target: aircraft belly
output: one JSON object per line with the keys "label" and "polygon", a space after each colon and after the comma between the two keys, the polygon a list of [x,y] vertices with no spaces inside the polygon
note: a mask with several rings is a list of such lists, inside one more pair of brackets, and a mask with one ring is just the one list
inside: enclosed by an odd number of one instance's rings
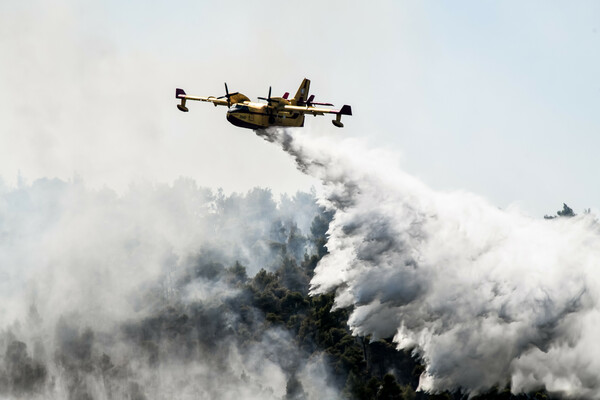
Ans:
{"label": "aircraft belly", "polygon": [[263,129],[271,126],[292,127],[300,127],[304,125],[304,116],[297,114],[288,116],[284,115],[275,117],[271,123],[269,120],[269,116],[262,113],[243,113],[237,112],[235,113],[227,113],[227,120],[234,125],[240,127],[251,129]]}
{"label": "aircraft belly", "polygon": [[250,114],[244,113],[237,113],[233,114],[229,113],[227,115],[227,120],[234,125],[240,127],[251,129],[260,129],[268,127],[268,124],[261,124],[262,120],[263,120],[262,116],[258,115],[253,115],[252,119],[250,118]]}

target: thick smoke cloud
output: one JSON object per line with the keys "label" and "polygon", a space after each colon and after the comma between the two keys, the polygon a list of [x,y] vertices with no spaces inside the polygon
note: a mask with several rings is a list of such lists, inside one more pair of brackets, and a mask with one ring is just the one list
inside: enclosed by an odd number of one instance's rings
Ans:
{"label": "thick smoke cloud", "polygon": [[361,142],[351,140],[337,141],[296,131],[269,130],[258,134],[279,145],[294,157],[301,170],[320,179],[324,185],[320,201],[336,213],[329,230],[328,253],[320,262],[311,283],[313,295],[335,291],[337,307],[353,307],[349,323],[354,334],[376,338],[393,337],[399,349],[412,349],[425,365],[419,387],[426,391],[459,390],[475,393],[497,386],[510,385],[513,392],[531,391],[544,387],[551,392],[575,397],[600,398],[600,349],[597,342],[600,332],[599,278],[600,239],[598,222],[592,214],[552,220],[533,219],[514,209],[500,210],[475,195],[462,192],[435,192],[402,171],[390,153],[367,149]]}
{"label": "thick smoke cloud", "polygon": [[319,211],[313,195],[300,193],[276,203],[269,190],[255,189],[243,195],[227,195],[197,186],[193,180],[180,179],[171,185],[134,184],[121,196],[108,189],[91,191],[79,180],[69,182],[45,179],[14,189],[0,187],[0,397],[32,399],[174,399],[209,398],[280,399],[290,394],[290,384],[307,399],[317,399],[324,393],[333,398],[338,394],[328,386],[328,372],[324,361],[299,349],[288,331],[265,323],[264,314],[255,308],[240,284],[263,268],[268,269],[281,265],[283,245],[288,249],[285,256],[300,259],[316,250],[303,232],[309,232],[312,219]]}

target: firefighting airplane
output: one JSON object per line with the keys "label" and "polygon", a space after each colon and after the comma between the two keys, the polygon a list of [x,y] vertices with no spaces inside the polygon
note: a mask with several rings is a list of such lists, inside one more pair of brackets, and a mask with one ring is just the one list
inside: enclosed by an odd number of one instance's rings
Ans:
{"label": "firefighting airplane", "polygon": [[335,114],[336,118],[331,122],[337,127],[343,127],[341,120],[341,115],[353,115],[350,105],[345,105],[339,110],[314,106],[333,106],[333,104],[314,102],[314,95],[308,96],[310,85],[310,80],[304,79],[295,96],[290,100],[287,92],[281,97],[271,97],[271,86],[269,89],[268,98],[258,97],[259,100],[264,100],[268,103],[251,102],[249,98],[239,92],[229,93],[227,85],[225,82],[226,95],[218,97],[211,96],[207,97],[188,96],[183,89],[176,88],[176,98],[182,101],[176,106],[180,111],[187,112],[186,101],[190,100],[210,102],[216,106],[221,105],[229,107],[227,114],[227,120],[235,126],[253,129],[263,129],[273,126],[298,127],[304,126],[305,114],[319,115],[330,114]]}

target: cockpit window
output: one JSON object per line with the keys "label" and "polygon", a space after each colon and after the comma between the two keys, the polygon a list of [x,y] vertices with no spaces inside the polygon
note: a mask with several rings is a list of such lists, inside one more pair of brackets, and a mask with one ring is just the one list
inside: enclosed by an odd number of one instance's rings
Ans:
{"label": "cockpit window", "polygon": [[239,104],[234,104],[229,108],[229,112],[249,112],[249,110],[248,106],[243,105]]}

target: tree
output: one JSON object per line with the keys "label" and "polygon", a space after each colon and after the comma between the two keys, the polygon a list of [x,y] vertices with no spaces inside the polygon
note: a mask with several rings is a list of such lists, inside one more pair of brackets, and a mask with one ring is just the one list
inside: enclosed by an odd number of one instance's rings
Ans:
{"label": "tree", "polygon": [[307,396],[300,381],[299,381],[294,373],[288,380],[286,386],[286,391],[285,400],[306,400]]}
{"label": "tree", "polygon": [[570,207],[568,207],[564,202],[563,204],[563,210],[557,212],[558,216],[565,217],[573,217],[576,215]]}
{"label": "tree", "polygon": [[558,216],[561,217],[572,217],[576,216],[576,215],[572,209],[565,203],[563,203],[563,209],[558,211],[557,212],[557,216],[554,216],[545,215],[543,219],[554,219]]}
{"label": "tree", "polygon": [[377,394],[377,399],[386,400],[401,400],[401,390],[395,379],[394,375],[390,374],[386,374],[383,379],[383,383],[380,390]]}
{"label": "tree", "polygon": [[236,261],[234,265],[227,269],[228,279],[230,283],[237,284],[242,284],[246,282],[248,278],[246,269],[243,265]]}

